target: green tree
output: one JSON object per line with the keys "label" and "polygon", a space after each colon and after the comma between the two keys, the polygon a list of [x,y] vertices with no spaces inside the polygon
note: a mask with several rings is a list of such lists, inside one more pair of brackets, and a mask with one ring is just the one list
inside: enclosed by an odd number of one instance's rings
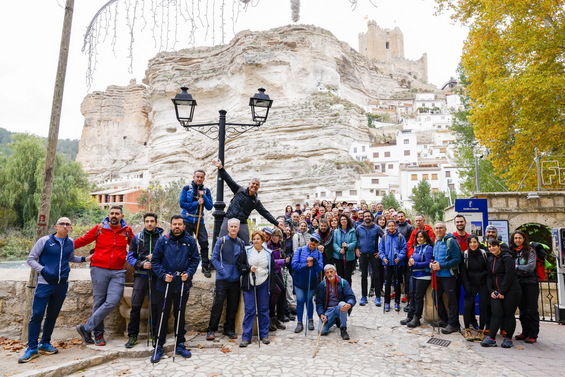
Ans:
{"label": "green tree", "polygon": [[410,198],[413,202],[413,209],[418,214],[423,214],[433,222],[443,220],[444,216],[444,209],[449,205],[449,200],[445,192],[432,192],[431,187],[427,181],[428,180],[421,180],[416,187],[412,188],[412,194]]}
{"label": "green tree", "polygon": [[389,192],[384,194],[381,201],[384,206],[385,210],[391,207],[394,207],[397,211],[401,209],[401,205],[393,194]]}
{"label": "green tree", "polygon": [[172,215],[179,214],[180,212],[179,201],[180,193],[184,185],[184,181],[180,179],[179,180],[163,185],[158,181],[151,181],[147,189],[143,190],[138,199],[138,204],[146,209],[147,212],[153,212],[158,214],[162,220],[168,221]]}
{"label": "green tree", "polygon": [[514,190],[520,187],[527,190],[536,187],[536,173],[527,174],[537,152],[557,155],[564,155],[565,118],[562,113],[565,106],[565,64],[564,56],[565,24],[565,0],[540,0],[536,1],[516,0],[437,0],[440,10],[451,9],[455,19],[469,26],[469,34],[464,46],[462,57],[462,64],[470,84],[464,89],[470,100],[469,120],[472,124],[479,143],[489,149],[494,170],[505,178],[509,187]]}

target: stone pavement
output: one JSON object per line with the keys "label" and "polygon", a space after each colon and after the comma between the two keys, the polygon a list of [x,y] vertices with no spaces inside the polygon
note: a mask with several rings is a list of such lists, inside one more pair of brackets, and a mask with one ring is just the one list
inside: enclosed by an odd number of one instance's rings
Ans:
{"label": "stone pavement", "polygon": [[[186,343],[192,350],[192,359],[177,357],[172,361],[172,336],[168,340],[168,357],[154,365],[149,362],[150,348],[145,347],[145,341],[127,352],[123,346],[125,339],[110,340],[107,347],[87,346],[104,354],[89,358],[92,362],[83,359],[79,369],[63,364],[48,371],[38,369],[24,375],[75,376],[181,376],[188,375],[197,377],[230,376],[416,376],[562,376],[565,369],[565,360],[562,356],[565,349],[565,327],[552,323],[543,323],[539,343],[531,345],[516,341],[513,349],[483,348],[477,343],[467,342],[460,334],[434,335],[452,342],[447,348],[428,344],[432,331],[428,324],[412,330],[398,324],[405,315],[404,311],[383,313],[382,309],[371,303],[363,307],[355,306],[348,324],[351,341],[341,341],[337,328],[321,339],[317,357],[311,358],[318,334],[313,332],[297,334],[293,332],[295,322],[287,322],[287,329],[271,334],[272,344],[259,347],[256,341],[246,348],[239,348],[238,343],[221,336],[214,342],[205,341],[204,334],[188,334]],[[360,292],[359,273],[353,275],[355,292]],[[65,360],[70,364],[78,362]]]}

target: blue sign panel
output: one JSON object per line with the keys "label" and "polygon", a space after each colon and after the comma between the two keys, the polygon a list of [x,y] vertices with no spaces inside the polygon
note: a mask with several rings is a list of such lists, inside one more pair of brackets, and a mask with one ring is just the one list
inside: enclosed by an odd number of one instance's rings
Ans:
{"label": "blue sign panel", "polygon": [[484,230],[488,223],[488,199],[455,199],[455,211],[460,214],[464,215],[467,221],[471,233],[480,237],[484,236]]}

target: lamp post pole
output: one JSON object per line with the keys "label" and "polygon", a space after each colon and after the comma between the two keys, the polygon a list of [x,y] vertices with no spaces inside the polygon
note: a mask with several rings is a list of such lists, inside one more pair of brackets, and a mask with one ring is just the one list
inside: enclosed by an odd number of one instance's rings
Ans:
{"label": "lamp post pole", "polygon": [[[225,215],[224,209],[226,206],[224,202],[224,182],[219,173],[217,176],[216,199],[214,206],[215,211],[213,213],[214,219],[213,244],[214,246],[219,235],[221,226]],[[223,164],[225,153],[226,125],[226,118],[227,110],[219,110],[218,137],[218,158]]]}

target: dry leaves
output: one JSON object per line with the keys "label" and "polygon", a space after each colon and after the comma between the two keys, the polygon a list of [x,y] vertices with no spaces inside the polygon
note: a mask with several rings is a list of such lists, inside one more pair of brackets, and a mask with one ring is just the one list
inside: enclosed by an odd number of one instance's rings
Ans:
{"label": "dry leaves", "polygon": [[357,340],[349,340],[348,343],[355,344],[353,343],[358,343],[359,342],[358,338]]}
{"label": "dry leaves", "polygon": [[227,353],[232,352],[230,348],[226,347],[223,347],[219,350],[223,353]]}
{"label": "dry leaves", "polygon": [[8,339],[8,338],[3,336],[1,337],[0,338],[0,345],[4,350],[15,351],[19,351],[23,349],[24,345],[20,343],[20,341],[12,339]]}
{"label": "dry leaves", "polygon": [[131,374],[131,371],[129,369],[125,369],[114,373],[114,375],[118,376]]}
{"label": "dry leaves", "polygon": [[199,350],[200,349],[204,348],[204,345],[203,344],[199,344],[196,346]]}

